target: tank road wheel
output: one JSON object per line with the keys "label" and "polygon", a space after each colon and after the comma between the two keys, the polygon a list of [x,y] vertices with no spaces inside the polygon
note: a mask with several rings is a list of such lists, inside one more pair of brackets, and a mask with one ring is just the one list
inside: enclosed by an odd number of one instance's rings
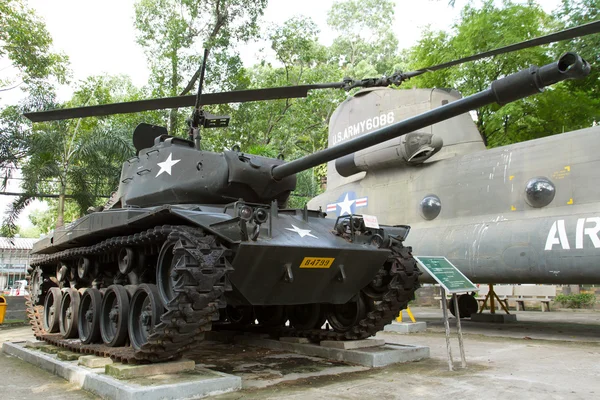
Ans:
{"label": "tank road wheel", "polygon": [[129,247],[124,247],[119,251],[118,258],[118,264],[119,272],[124,275],[128,274],[133,270],[135,254],[133,249]]}
{"label": "tank road wheel", "polygon": [[69,269],[65,262],[60,262],[57,264],[56,271],[56,279],[59,286],[62,287],[66,280],[69,272]]}
{"label": "tank road wheel", "polygon": [[295,328],[300,330],[309,329],[318,329],[323,325],[326,319],[325,317],[324,308],[319,304],[306,304],[302,305],[298,305],[288,306],[286,311],[291,325]]}
{"label": "tank road wheel", "polygon": [[103,342],[110,347],[118,347],[124,345],[128,335],[127,328],[127,324],[129,312],[129,299],[127,291],[123,286],[117,285],[110,285],[106,291],[103,298],[100,317],[100,329]]}
{"label": "tank road wheel", "polygon": [[259,323],[261,325],[265,327],[276,327],[283,326],[287,320],[287,316],[285,312],[285,307],[277,305],[278,306],[258,306],[254,307],[255,316]]}
{"label": "tank road wheel", "polygon": [[349,331],[358,324],[361,320],[365,318],[367,314],[367,307],[361,294],[354,299],[344,304],[331,304],[328,308],[326,315],[328,321],[335,332],[345,332]]}
{"label": "tank road wheel", "polygon": [[164,308],[156,285],[150,284],[141,284],[137,289],[134,294],[131,301],[128,321],[129,335],[132,346],[135,350],[139,350],[149,342],[149,338],[154,332],[154,328],[156,324],[160,323],[160,317],[164,312]]}
{"label": "tank road wheel", "polygon": [[80,297],[79,292],[75,289],[67,289],[63,295],[60,309],[59,324],[61,335],[65,338],[75,338],[78,334],[78,329],[77,325],[80,302]]}
{"label": "tank road wheel", "polygon": [[227,319],[230,323],[238,325],[248,325],[252,323],[255,318],[253,308],[252,306],[243,305],[241,306],[237,306],[227,305],[225,310]]}
{"label": "tank road wheel", "polygon": [[91,262],[89,258],[85,257],[80,257],[77,262],[77,275],[80,280],[86,280],[89,278],[91,271]]}
{"label": "tank road wheel", "polygon": [[52,287],[48,292],[45,299],[44,306],[44,316],[43,320],[44,330],[49,333],[55,333],[59,331],[59,317],[62,294],[60,288]]}
{"label": "tank road wheel", "polygon": [[85,290],[80,302],[80,307],[78,315],[78,327],[79,337],[84,344],[95,343],[101,341],[100,322],[100,318],[102,302],[102,293],[97,289],[93,288],[89,288]]}

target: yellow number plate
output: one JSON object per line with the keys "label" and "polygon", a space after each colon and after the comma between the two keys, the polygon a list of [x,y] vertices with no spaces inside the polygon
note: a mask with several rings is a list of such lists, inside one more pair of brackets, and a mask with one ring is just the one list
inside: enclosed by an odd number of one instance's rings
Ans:
{"label": "yellow number plate", "polygon": [[299,268],[330,268],[336,258],[310,257],[305,257],[301,263]]}

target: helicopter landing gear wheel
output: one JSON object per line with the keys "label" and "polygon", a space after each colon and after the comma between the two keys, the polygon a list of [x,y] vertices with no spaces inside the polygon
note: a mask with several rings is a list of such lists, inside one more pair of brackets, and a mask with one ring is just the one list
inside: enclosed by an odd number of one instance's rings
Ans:
{"label": "helicopter landing gear wheel", "polygon": [[311,329],[315,328],[316,329],[320,328],[325,323],[325,315],[324,308],[319,304],[312,304],[308,304],[288,306],[286,310],[290,323],[293,327],[300,330]]}
{"label": "helicopter landing gear wheel", "polygon": [[43,322],[44,330],[49,333],[55,333],[59,331],[59,316],[61,308],[61,304],[62,294],[59,288],[54,287],[49,290],[46,296],[44,304],[44,315]]}
{"label": "helicopter landing gear wheel", "polygon": [[123,286],[117,285],[110,285],[106,291],[103,298],[100,317],[100,327],[102,340],[108,347],[116,347],[124,345],[128,336],[127,333],[127,324],[129,312],[129,299],[127,291]]}
{"label": "helicopter landing gear wheel", "polygon": [[352,300],[344,304],[333,304],[329,306],[326,315],[328,321],[335,332],[347,332],[357,325],[359,321],[365,318],[367,313],[367,306],[361,294],[354,300]]}
{"label": "helicopter landing gear wheel", "polygon": [[246,325],[251,324],[254,320],[254,314],[253,307],[245,305],[239,306],[235,306],[227,305],[225,310],[227,319],[230,323],[238,325]]}
{"label": "helicopter landing gear wheel", "polygon": [[80,341],[85,344],[96,343],[101,341],[100,322],[100,318],[102,302],[102,294],[98,289],[92,288],[87,288],[81,298],[78,319],[78,329]]}
{"label": "helicopter landing gear wheel", "polygon": [[149,337],[154,333],[155,325],[160,324],[160,316],[164,313],[164,308],[156,285],[150,284],[141,284],[136,290],[132,298],[130,306],[130,311],[128,321],[129,335],[132,346],[135,350],[139,350],[149,342]]}
{"label": "helicopter landing gear wheel", "polygon": [[[473,295],[469,294],[465,294],[457,296],[460,318],[468,318],[473,314],[477,313],[479,305],[476,299]],[[452,315],[456,317],[455,310],[454,299],[451,299],[448,303],[448,307]]]}
{"label": "helicopter landing gear wheel", "polygon": [[60,332],[63,338],[67,339],[70,338],[74,338],[78,336],[78,315],[80,303],[80,293],[75,289],[67,289],[63,295],[60,310],[59,322]]}
{"label": "helicopter landing gear wheel", "polygon": [[287,316],[285,312],[285,307],[277,305],[278,306],[260,306],[254,307],[254,311],[256,318],[260,325],[267,327],[276,327],[283,326],[287,320]]}

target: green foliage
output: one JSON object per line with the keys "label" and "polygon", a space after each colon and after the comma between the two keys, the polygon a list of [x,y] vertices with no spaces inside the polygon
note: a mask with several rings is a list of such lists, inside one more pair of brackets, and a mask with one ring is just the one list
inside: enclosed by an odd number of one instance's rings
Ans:
{"label": "green foliage", "polygon": [[0,3],[0,59],[6,57],[18,72],[17,78],[0,77],[0,92],[5,91],[20,85],[17,80],[29,84],[37,80],[44,79],[50,76],[54,77],[61,83],[65,82],[67,75],[67,59],[65,55],[49,52],[52,40],[44,24],[22,0],[5,0]]}
{"label": "green foliage", "polygon": [[561,293],[555,297],[555,301],[561,303],[562,307],[575,308],[583,308],[592,307],[596,302],[596,298],[594,294],[588,293],[567,294],[567,295]]}
{"label": "green foliage", "polygon": [[[329,25],[338,35],[334,40],[330,50],[333,59],[346,70],[346,74],[358,78],[373,77],[373,73],[379,74],[391,74],[400,60],[397,53],[398,42],[391,27],[394,19],[394,2],[390,0],[347,0],[334,2],[329,12],[327,21]],[[362,63],[362,67],[357,69],[358,63]],[[365,68],[367,64],[372,68]]]}
{"label": "green foliage", "polygon": [[[468,4],[461,12],[461,20],[454,25],[451,33],[428,31],[409,54],[411,69],[417,69],[485,51],[542,35],[558,29],[559,21],[547,14],[533,1],[522,4],[506,0],[498,7],[494,1],[486,0],[480,9]],[[499,146],[590,126],[599,115],[598,111],[600,104],[588,95],[589,91],[598,92],[599,81],[587,78],[583,83],[567,82],[558,84],[539,95],[527,98],[500,108],[496,106],[488,106],[475,111],[477,125],[486,144],[491,147]],[[409,82],[406,86],[456,88],[465,96],[485,89],[492,81],[525,68],[532,64],[545,65],[558,57],[554,48],[535,47],[462,65],[423,75]],[[582,16],[576,24],[569,15],[569,25],[575,25],[591,17],[584,10],[583,1],[572,2],[565,0],[563,7],[565,13],[573,12],[571,5],[577,3]],[[599,53],[600,43],[595,43],[595,49],[589,52]],[[591,1],[585,1],[587,8],[592,6]],[[561,44],[563,50],[567,44]]]}
{"label": "green foliage", "polygon": [[[110,194],[117,186],[122,162],[134,154],[131,138],[134,116],[125,117],[117,116],[100,120],[93,118],[60,121],[35,124],[28,137],[29,145],[26,160],[21,166],[22,180],[21,189],[25,194],[14,201],[3,223],[3,234],[10,236],[16,232],[15,221],[21,211],[40,193],[58,193],[60,197],[57,202],[56,226],[61,226],[64,221],[65,200],[67,195],[74,200],[78,216],[83,215],[87,208],[103,202],[102,196]],[[121,101],[128,99],[130,92],[135,98],[138,94],[127,78],[119,77],[91,77],[82,83],[69,102],[65,106],[77,106]]]}
{"label": "green foliage", "polygon": [[[585,80],[569,81],[564,84],[571,90],[585,93],[588,98],[593,99],[597,110],[600,98],[600,35],[595,34],[571,41],[559,43],[556,47],[555,55],[568,51],[574,51],[579,54],[591,64],[591,71],[589,76]],[[600,0],[563,0],[555,15],[561,28],[568,28],[595,21],[600,20]],[[600,117],[600,112],[595,113],[596,120]]]}
{"label": "green foliage", "polygon": [[[30,221],[39,232],[39,233],[46,234],[53,230],[56,226],[58,211],[58,199],[50,199],[45,201],[49,207],[45,210],[41,210],[37,209],[30,213],[28,217]],[[66,202],[64,209],[64,223],[69,223],[79,218],[83,215],[76,202]]]}
{"label": "green foliage", "polygon": [[34,226],[35,227],[26,227],[28,228],[19,227],[18,233],[20,237],[25,238],[39,238],[41,234],[41,230],[38,228]]}
{"label": "green foliage", "polygon": [[[139,0],[135,6],[136,15],[135,26],[138,32],[137,42],[144,47],[151,71],[150,85],[153,90],[152,95],[157,97],[183,95],[191,91],[199,77],[201,61],[201,48],[211,48],[210,66],[206,78],[206,84],[208,88],[231,90],[231,85],[222,85],[223,77],[228,78],[237,76],[237,72],[241,67],[241,61],[237,55],[232,53],[232,46],[239,41],[244,41],[255,36],[258,30],[257,20],[266,6],[266,0]],[[185,115],[174,108],[169,114],[169,132],[177,134],[178,129],[184,126]]]}
{"label": "green foliage", "polygon": [[[229,128],[220,130],[214,136],[211,131],[206,133],[204,140],[206,147],[218,151],[239,144],[244,152],[255,146],[270,146],[285,155],[286,159],[294,159],[306,154],[312,153],[324,147],[327,139],[327,128],[331,114],[346,96],[342,91],[311,91],[306,99],[289,99],[218,106],[210,109],[215,112],[231,115],[232,122]],[[340,81],[343,76],[338,66],[328,62],[327,49],[318,43],[318,31],[312,19],[296,17],[284,22],[281,26],[272,27],[268,32],[271,47],[275,53],[278,63],[274,65],[265,60],[244,72],[248,88],[261,88],[333,81]]]}
{"label": "green foliage", "polygon": [[19,87],[29,96],[19,104],[9,105],[0,109],[0,170],[3,175],[2,187],[5,188],[8,179],[19,166],[19,162],[26,156],[31,145],[30,141],[31,125],[20,115],[24,112],[48,107],[55,104],[52,82],[65,83],[67,79],[67,56],[49,51],[52,40],[44,24],[22,0],[7,0],[0,3],[0,60],[4,66],[0,70],[0,94]]}
{"label": "green foliage", "polygon": [[322,192],[317,175],[315,173],[314,169],[310,169],[296,174],[297,182],[297,186],[295,191],[290,198],[288,202],[288,208],[303,208],[308,202],[308,201]]}

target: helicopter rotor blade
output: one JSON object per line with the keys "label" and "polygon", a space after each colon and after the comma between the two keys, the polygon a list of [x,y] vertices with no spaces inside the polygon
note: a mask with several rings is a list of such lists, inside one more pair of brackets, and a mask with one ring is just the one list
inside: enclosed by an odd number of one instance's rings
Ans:
{"label": "helicopter rotor blade", "polygon": [[[515,44],[414,71],[393,76],[398,80],[366,80],[358,81],[346,80],[342,82],[281,87],[202,94],[202,105],[248,102],[292,98],[300,98],[307,97],[309,89],[342,88],[346,90],[356,87],[381,86],[387,86],[391,83],[398,84],[407,79],[429,72],[492,56],[506,53],[530,47],[542,45],[575,38],[600,32],[600,20],[582,25],[555,33],[532,39]],[[110,104],[25,113],[24,116],[33,122],[38,122],[87,117],[131,113],[154,110],[195,106],[197,96],[189,95]]]}
{"label": "helicopter rotor blade", "polygon": [[600,32],[600,20],[585,24],[550,34],[493,50],[462,58],[448,62],[421,69],[403,74],[407,78],[411,78],[422,74],[426,72],[431,72],[472,61],[497,55],[511,52],[527,48],[543,45],[598,33]]}
{"label": "helicopter rotor blade", "polygon": [[[25,113],[24,116],[33,122],[38,122],[87,117],[131,113],[153,110],[195,106],[196,95],[180,96],[118,103],[62,109],[58,109],[46,111]],[[308,91],[316,85],[306,85],[302,86],[294,86],[213,93],[202,95],[202,104],[205,105],[256,101],[307,97]]]}

